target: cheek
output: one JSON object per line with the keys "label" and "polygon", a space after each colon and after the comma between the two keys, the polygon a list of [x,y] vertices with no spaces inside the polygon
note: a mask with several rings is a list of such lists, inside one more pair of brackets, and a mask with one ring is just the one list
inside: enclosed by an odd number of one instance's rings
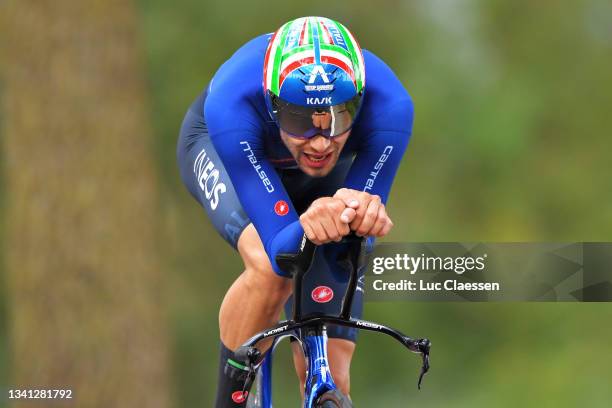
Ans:
{"label": "cheek", "polygon": [[335,145],[337,150],[339,151],[342,150],[346,143],[347,139],[348,138],[344,138],[344,140],[341,140],[335,141]]}
{"label": "cheek", "polygon": [[350,130],[344,134],[332,139],[339,150],[341,150],[347,142],[351,132]]}
{"label": "cheek", "polygon": [[300,143],[295,143],[295,142],[291,140],[288,140],[284,141],[284,144],[290,152],[296,154],[303,150],[304,146],[304,144]]}
{"label": "cheek", "polygon": [[294,141],[294,143],[292,143],[292,147],[295,151],[299,151],[304,150],[305,147],[307,146],[308,142],[300,141]]}
{"label": "cheek", "polygon": [[291,150],[290,151],[294,149],[294,144],[292,139],[284,134],[283,133],[281,130],[281,140],[287,149]]}

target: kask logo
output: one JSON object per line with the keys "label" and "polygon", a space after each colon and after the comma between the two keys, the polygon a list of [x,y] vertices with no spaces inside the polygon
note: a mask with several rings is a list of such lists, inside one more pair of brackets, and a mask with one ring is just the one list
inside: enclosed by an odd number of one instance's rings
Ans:
{"label": "kask logo", "polygon": [[288,214],[289,210],[289,206],[286,201],[282,200],[280,200],[275,203],[274,210],[277,215],[282,216]]}
{"label": "kask logo", "polygon": [[326,286],[318,286],[312,291],[311,296],[311,297],[315,302],[320,303],[326,303],[332,300],[334,295],[333,290],[330,288]]}
{"label": "kask logo", "polygon": [[238,404],[246,402],[248,395],[248,391],[236,391],[231,394],[232,401]]}
{"label": "kask logo", "polygon": [[319,98],[313,97],[310,97],[306,98],[306,103],[309,105],[321,105],[328,104],[328,105],[332,104],[332,97],[325,97]]}

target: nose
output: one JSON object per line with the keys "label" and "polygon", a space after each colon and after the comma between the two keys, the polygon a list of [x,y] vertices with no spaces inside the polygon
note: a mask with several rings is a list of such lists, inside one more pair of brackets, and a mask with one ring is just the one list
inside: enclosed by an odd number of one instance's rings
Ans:
{"label": "nose", "polygon": [[316,136],[310,140],[310,147],[317,152],[323,152],[327,150],[331,143],[331,140],[321,135],[317,135],[319,136]]}

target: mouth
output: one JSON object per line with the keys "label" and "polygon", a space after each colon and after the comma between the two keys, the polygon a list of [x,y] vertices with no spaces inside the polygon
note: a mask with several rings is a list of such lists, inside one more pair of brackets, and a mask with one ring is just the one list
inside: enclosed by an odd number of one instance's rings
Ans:
{"label": "mouth", "polygon": [[324,154],[320,154],[308,153],[304,152],[302,158],[303,156],[303,161],[308,167],[317,168],[322,168],[326,166],[330,161],[333,155],[333,152],[328,153]]}

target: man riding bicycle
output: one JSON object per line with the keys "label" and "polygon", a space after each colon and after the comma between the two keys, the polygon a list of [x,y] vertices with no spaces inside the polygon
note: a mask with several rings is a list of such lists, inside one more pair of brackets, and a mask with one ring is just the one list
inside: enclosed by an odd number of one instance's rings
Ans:
{"label": "man riding bicycle", "polygon": [[[207,87],[191,106],[182,124],[177,151],[181,177],[190,192],[205,209],[216,229],[240,254],[246,268],[226,293],[219,314],[221,349],[216,408],[246,406],[243,393],[244,367],[233,352],[255,333],[278,322],[284,304],[290,310],[291,279],[274,261],[277,253],[295,253],[304,233],[316,244],[331,248],[352,230],[361,236],[384,237],[393,226],[385,207],[391,185],[411,134],[414,107],[409,95],[390,68],[371,52],[361,49],[349,30],[338,22],[323,17],[304,17],[286,23],[275,32],[254,38],[237,51],[220,67]],[[328,329],[330,369],[335,382],[344,394],[349,394],[349,369],[356,338],[356,330],[333,326]],[[333,311],[341,300],[333,293],[343,293],[341,281],[309,289],[303,305],[304,310]],[[333,250],[316,251],[317,273],[341,274],[341,266],[335,261]],[[294,361],[303,389],[305,374],[305,363],[300,348],[293,345]],[[362,310],[362,293],[357,291],[352,316],[360,317]]]}

